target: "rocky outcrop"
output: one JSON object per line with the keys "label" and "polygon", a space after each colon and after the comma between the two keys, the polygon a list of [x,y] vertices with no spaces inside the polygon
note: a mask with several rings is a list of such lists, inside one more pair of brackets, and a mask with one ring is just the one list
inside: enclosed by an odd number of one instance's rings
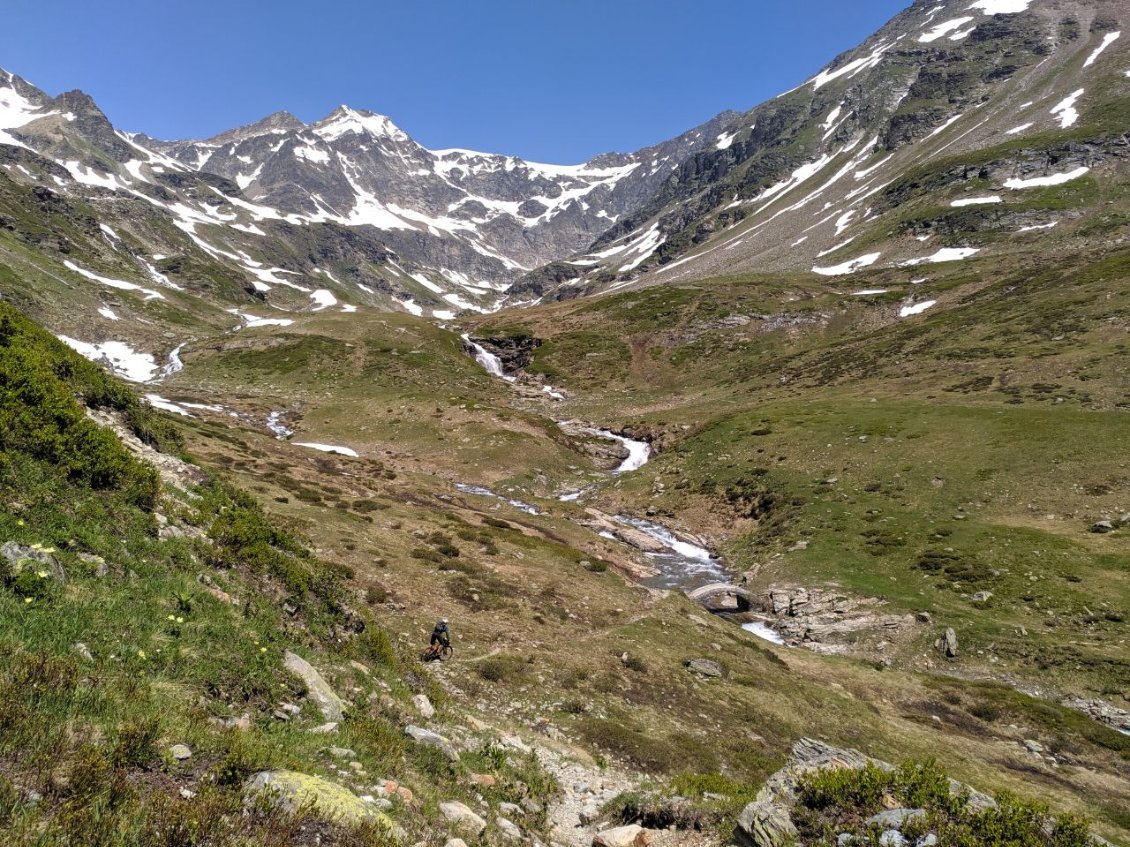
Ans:
{"label": "rocky outcrop", "polygon": [[880,634],[883,639],[891,640],[901,632],[908,631],[916,625],[915,616],[883,614],[878,611],[883,602],[875,598],[860,598],[821,589],[798,586],[772,586],[760,596],[760,612],[776,619],[772,627],[789,643],[804,646],[823,653],[845,653],[855,651],[856,633],[865,632]]}
{"label": "rocky outcrop", "polygon": [[528,335],[514,334],[512,335],[471,337],[471,341],[497,356],[502,361],[504,373],[511,374],[524,369],[532,362],[535,350],[543,343],[541,339]]}
{"label": "rocky outcrop", "polygon": [[[800,781],[805,775],[824,770],[859,770],[870,764],[884,771],[894,770],[891,764],[870,757],[854,749],[838,748],[815,739],[803,738],[797,741],[785,766],[769,777],[753,802],[749,803],[740,814],[734,836],[740,847],[784,847],[795,842],[798,834],[790,812],[796,804]],[[872,819],[875,824],[895,833],[908,821],[922,813],[916,809],[896,809],[883,812]],[[949,786],[951,794],[968,794],[970,808],[975,810],[996,807],[991,798],[951,779]],[[882,843],[891,845],[902,843],[891,835]]]}
{"label": "rocky outcrop", "polygon": [[1116,707],[1099,699],[1087,699],[1079,697],[1072,697],[1064,700],[1063,704],[1068,707],[1085,713],[1097,721],[1125,733],[1130,734],[1130,711]]}

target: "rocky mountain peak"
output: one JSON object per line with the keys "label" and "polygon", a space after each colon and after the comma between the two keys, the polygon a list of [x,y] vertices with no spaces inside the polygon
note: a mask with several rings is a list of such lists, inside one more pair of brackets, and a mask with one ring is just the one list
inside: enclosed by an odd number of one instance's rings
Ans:
{"label": "rocky mountain peak", "polygon": [[302,130],[307,126],[293,114],[281,109],[254,123],[226,131],[207,139],[207,143],[221,145],[240,141],[244,139],[272,133],[287,133]]}

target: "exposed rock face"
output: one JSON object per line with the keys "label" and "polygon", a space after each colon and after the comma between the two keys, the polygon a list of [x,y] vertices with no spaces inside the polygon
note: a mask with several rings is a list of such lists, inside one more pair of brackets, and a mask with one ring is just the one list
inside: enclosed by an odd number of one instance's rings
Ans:
{"label": "exposed rock face", "polygon": [[287,651],[284,656],[284,667],[303,681],[307,688],[309,697],[318,707],[327,721],[337,723],[345,719],[345,704],[313,666],[292,652]]}
{"label": "exposed rock face", "polygon": [[487,351],[496,355],[502,361],[504,373],[511,374],[526,368],[532,361],[535,350],[542,344],[542,340],[528,335],[511,335],[507,336],[472,337],[471,341],[484,347]]}
{"label": "exposed rock face", "polygon": [[808,647],[818,652],[831,653],[843,653],[855,651],[853,634],[861,632],[881,633],[885,639],[892,639],[901,632],[910,630],[916,623],[914,616],[881,614],[878,609],[883,601],[873,598],[858,598],[821,589],[798,586],[775,587],[769,588],[760,598],[760,611],[778,618],[773,627],[788,642]]}
{"label": "exposed rock face", "polygon": [[1087,714],[1097,721],[1103,723],[1123,732],[1130,733],[1130,711],[1116,707],[1101,700],[1073,697],[1063,701],[1064,705]]}
{"label": "exposed rock face", "polygon": [[291,813],[308,807],[324,818],[349,823],[356,823],[367,820],[377,820],[392,830],[392,822],[375,808],[341,786],[322,778],[293,771],[280,770],[260,772],[252,776],[244,786],[245,795],[249,797],[265,796],[284,810]]}

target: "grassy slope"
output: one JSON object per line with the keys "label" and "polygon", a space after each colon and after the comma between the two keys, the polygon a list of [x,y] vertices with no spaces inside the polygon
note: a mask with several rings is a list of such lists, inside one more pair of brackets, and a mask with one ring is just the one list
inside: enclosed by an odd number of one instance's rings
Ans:
{"label": "grassy slope", "polygon": [[[210,465],[227,467],[283,523],[308,535],[317,549],[355,569],[358,587],[404,647],[421,643],[433,618],[445,613],[455,621],[459,661],[442,672],[459,701],[531,726],[548,722],[572,741],[657,774],[718,769],[746,786],[773,769],[796,736],[817,733],[890,759],[937,754],[954,774],[986,789],[1004,787],[1096,816],[1107,828],[1126,825],[1124,739],[1077,715],[992,685],[974,686],[792,650],[783,655],[788,670],[754,639],[722,621],[696,622],[696,607],[675,596],[659,602],[611,572],[595,573],[580,563],[602,558],[615,567],[627,554],[577,525],[581,507],[539,500],[549,514],[530,517],[497,502],[456,494],[447,479],[487,482],[531,500],[599,469],[552,432],[549,416],[651,426],[684,434],[645,471],[609,487],[597,498],[605,506],[651,507],[716,538],[738,570],[768,559],[761,581],[837,582],[846,590],[884,597],[893,609],[929,609],[963,634],[960,674],[1000,676],[1000,670],[1114,696],[1121,622],[1087,618],[1081,607],[1099,591],[1113,608],[1125,607],[1125,570],[1117,538],[1085,534],[1088,516],[1116,505],[1117,495],[1060,492],[1032,445],[1062,454],[1055,478],[1093,479],[1111,465],[1082,438],[1116,444],[1123,426],[1116,383],[1070,377],[1072,362],[1114,346],[1101,328],[1055,357],[1031,358],[1032,345],[1058,345],[1039,333],[1022,334],[1006,363],[987,356],[993,369],[1021,371],[1002,387],[1034,385],[1052,371],[1066,375],[1053,394],[993,390],[941,391],[990,369],[941,355],[955,345],[953,322],[996,319],[1006,309],[1020,323],[1051,307],[1041,298],[1070,297],[1093,305],[1088,327],[1119,305],[1087,291],[1105,276],[1079,275],[1079,289],[1045,287],[1022,308],[970,266],[938,269],[957,297],[981,297],[977,306],[893,325],[889,306],[865,306],[806,278],[734,279],[613,296],[490,319],[495,327],[520,323],[546,339],[531,368],[567,388],[574,399],[563,407],[516,399],[461,352],[456,336],[407,317],[319,317],[282,332],[249,333],[202,350],[164,390],[167,395],[255,410],[288,409],[303,439],[350,445],[364,458],[325,457],[273,439],[262,428],[209,419],[184,424],[190,451]],[[805,502],[763,530],[727,515],[718,486],[763,466],[776,490]],[[977,555],[977,564],[1014,571],[985,583],[996,595],[987,610],[913,565],[918,554],[940,544]],[[1018,742],[1034,735],[1056,746],[1075,766],[1035,767]],[[713,325],[730,314],[784,314],[797,318],[772,332]],[[694,656],[718,657],[731,671],[725,682],[697,683],[681,666]],[[893,656],[897,668],[920,669],[934,630]],[[861,534],[878,524],[900,544],[870,545]],[[912,343],[917,357],[896,365],[891,351]],[[769,559],[804,535],[809,549]],[[1026,505],[1041,486],[1050,496],[1033,514]],[[1016,598],[1032,595],[1044,611],[1025,613]],[[1057,611],[1057,628],[1042,625],[1048,604]],[[654,477],[670,481],[661,496],[651,496]],[[454,560],[437,552],[445,542],[460,548]],[[1040,522],[1047,510],[1060,515],[1052,530]],[[981,556],[989,537],[1000,541],[992,556]]]}
{"label": "grassy slope", "polygon": [[[534,764],[472,752],[453,768],[430,750],[407,744],[399,727],[412,718],[405,704],[412,691],[426,690],[442,707],[443,695],[414,673],[402,673],[396,653],[372,620],[361,635],[342,603],[352,602],[341,566],[315,558],[292,536],[270,524],[248,496],[217,482],[188,494],[158,496],[157,475],[130,457],[113,436],[86,420],[75,399],[121,412],[148,441],[175,447],[176,434],[125,390],[6,306],[0,306],[0,408],[6,424],[0,468],[0,537],[51,552],[65,571],[65,581],[29,567],[6,570],[0,594],[0,762],[0,840],[11,845],[232,844],[292,844],[320,833],[324,844],[380,844],[385,838],[374,828],[326,827],[305,812],[290,816],[261,808],[242,816],[241,782],[252,770],[286,767],[333,776],[340,764],[326,755],[327,738],[308,731],[323,720],[312,706],[285,723],[271,716],[280,701],[304,702],[302,686],[281,671],[281,654],[290,648],[313,658],[352,704],[351,716],[333,742],[352,749],[369,776],[352,775],[353,788],[390,776],[413,787],[415,800],[396,799],[391,814],[411,833],[430,835],[439,799],[474,799],[467,775],[471,769],[494,771],[500,780],[489,801],[515,799],[519,780],[538,792],[553,790]],[[162,538],[155,508],[189,535]],[[214,721],[248,714],[249,729],[223,731]],[[177,763],[167,751],[173,743],[187,743],[195,755]],[[208,592],[204,583],[220,586],[236,600],[234,605]],[[370,674],[345,666],[350,658],[369,664]],[[85,659],[74,645],[82,642],[93,658]]]}

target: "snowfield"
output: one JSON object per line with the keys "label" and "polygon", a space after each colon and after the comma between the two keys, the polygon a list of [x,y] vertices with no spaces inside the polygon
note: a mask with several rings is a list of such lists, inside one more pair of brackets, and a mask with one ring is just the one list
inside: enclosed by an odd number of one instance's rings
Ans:
{"label": "snowfield", "polygon": [[835,276],[851,274],[863,268],[873,264],[880,258],[881,254],[877,252],[862,256],[835,266],[827,267],[813,267],[811,272],[824,276]]}
{"label": "snowfield", "polygon": [[108,341],[100,343],[88,343],[60,334],[59,339],[89,360],[107,364],[115,374],[129,381],[143,383],[152,380],[158,367],[152,354],[136,352],[127,343],[118,341]]}
{"label": "snowfield", "polygon": [[307,442],[290,442],[297,446],[304,447],[322,452],[333,453],[356,458],[360,455],[354,450],[347,447]]}
{"label": "snowfield", "polygon": [[1042,177],[1023,179],[1016,178],[1007,180],[1004,184],[1007,189],[1021,189],[1035,187],[1044,187],[1060,185],[1081,177],[1088,173],[1091,168],[1084,166],[1069,172]]}
{"label": "snowfield", "polygon": [[951,203],[951,207],[962,207],[975,205],[994,204],[1003,202],[1000,196],[994,195],[985,197],[965,198],[956,200]]}

